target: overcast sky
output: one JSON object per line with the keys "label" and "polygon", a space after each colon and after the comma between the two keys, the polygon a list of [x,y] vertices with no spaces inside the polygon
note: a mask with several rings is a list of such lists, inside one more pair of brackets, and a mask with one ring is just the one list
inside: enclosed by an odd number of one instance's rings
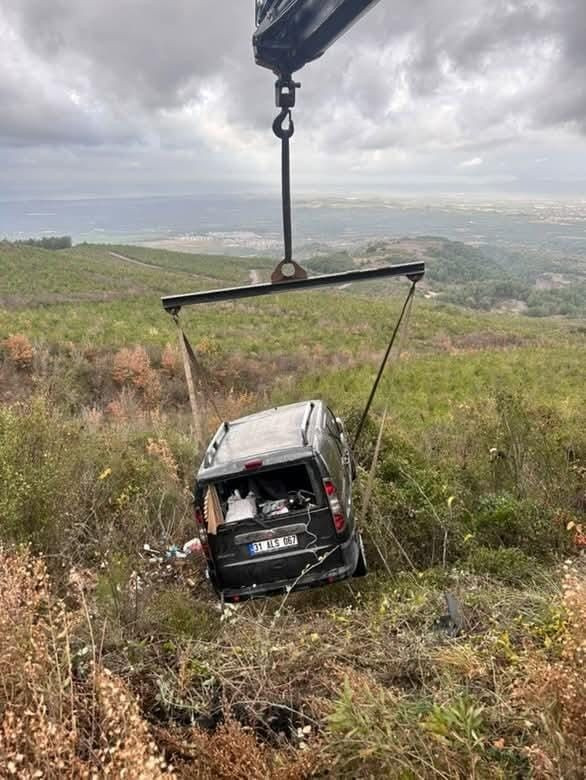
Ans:
{"label": "overcast sky", "polygon": [[[383,0],[320,60],[298,73],[303,86],[298,98],[294,144],[294,180],[296,191],[334,193],[462,192],[586,196],[586,0]],[[0,198],[196,193],[209,189],[268,191],[278,187],[279,148],[270,128],[274,114],[272,74],[254,64],[251,42],[255,0],[0,0]]]}

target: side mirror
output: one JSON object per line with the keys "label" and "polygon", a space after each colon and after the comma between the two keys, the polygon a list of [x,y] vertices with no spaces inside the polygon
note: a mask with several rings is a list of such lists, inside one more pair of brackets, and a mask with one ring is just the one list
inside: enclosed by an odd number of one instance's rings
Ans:
{"label": "side mirror", "polygon": [[344,424],[341,418],[340,417],[336,417],[335,419],[337,426],[339,430],[342,435],[345,435],[345,429]]}

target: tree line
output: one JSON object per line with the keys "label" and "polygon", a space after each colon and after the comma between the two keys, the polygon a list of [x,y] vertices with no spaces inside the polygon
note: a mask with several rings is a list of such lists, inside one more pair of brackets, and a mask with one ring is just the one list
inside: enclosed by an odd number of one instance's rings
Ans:
{"label": "tree line", "polygon": [[18,246],[31,246],[51,250],[68,249],[72,247],[72,238],[69,236],[50,236],[52,237],[31,238],[9,242]]}

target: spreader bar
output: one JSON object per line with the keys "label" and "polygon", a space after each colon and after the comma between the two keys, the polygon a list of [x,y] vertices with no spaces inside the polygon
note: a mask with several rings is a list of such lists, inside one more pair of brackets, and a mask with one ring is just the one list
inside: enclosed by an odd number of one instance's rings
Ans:
{"label": "spreader bar", "polygon": [[276,283],[266,283],[190,293],[172,296],[166,296],[161,299],[163,307],[167,312],[176,313],[184,306],[235,300],[239,299],[328,286],[338,286],[354,282],[361,282],[390,277],[405,276],[414,282],[423,277],[425,270],[425,262],[413,262],[398,265],[384,266],[379,268],[355,270],[300,279],[288,280]]}

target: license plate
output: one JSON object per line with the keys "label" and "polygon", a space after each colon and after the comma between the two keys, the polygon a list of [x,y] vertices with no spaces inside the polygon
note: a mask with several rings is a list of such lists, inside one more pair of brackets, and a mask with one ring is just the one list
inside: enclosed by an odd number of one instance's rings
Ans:
{"label": "license plate", "polygon": [[250,556],[254,556],[264,553],[270,553],[284,550],[285,549],[295,547],[298,545],[298,539],[296,534],[287,536],[255,542],[249,543],[248,548]]}

